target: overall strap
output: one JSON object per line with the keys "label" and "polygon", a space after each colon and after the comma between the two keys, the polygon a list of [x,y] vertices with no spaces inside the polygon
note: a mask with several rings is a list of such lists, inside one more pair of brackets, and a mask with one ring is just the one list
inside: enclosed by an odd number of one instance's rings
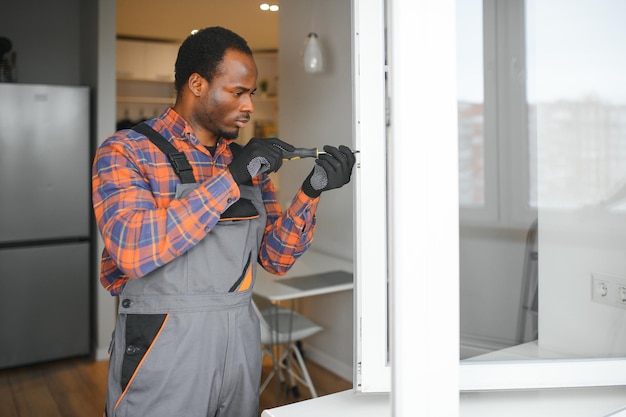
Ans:
{"label": "overall strap", "polygon": [[151,127],[145,123],[141,123],[131,128],[135,131],[144,135],[163,152],[166,154],[175,172],[180,177],[182,184],[191,183],[196,183],[192,168],[183,152],[179,152],[169,141]]}
{"label": "overall strap", "polygon": [[229,147],[234,158],[237,157],[243,148],[240,144],[233,142],[231,142],[229,146]]}

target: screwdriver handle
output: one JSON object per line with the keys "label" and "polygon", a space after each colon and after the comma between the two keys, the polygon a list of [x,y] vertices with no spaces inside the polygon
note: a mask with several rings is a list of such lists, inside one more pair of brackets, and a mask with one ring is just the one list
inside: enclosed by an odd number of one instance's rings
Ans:
{"label": "screwdriver handle", "polygon": [[283,150],[283,160],[293,160],[301,158],[317,158],[319,154],[317,148],[295,148],[293,152]]}

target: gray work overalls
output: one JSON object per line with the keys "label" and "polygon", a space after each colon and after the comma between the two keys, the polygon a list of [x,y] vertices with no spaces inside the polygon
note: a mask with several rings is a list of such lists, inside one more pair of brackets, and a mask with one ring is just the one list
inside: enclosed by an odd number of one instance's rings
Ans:
{"label": "gray work overalls", "polygon": [[[141,278],[129,280],[121,293],[119,311],[111,349],[107,406],[107,417],[258,417],[258,401],[261,366],[260,329],[258,320],[251,306],[251,292],[255,277],[258,251],[264,231],[266,216],[260,189],[252,186],[240,186],[241,196],[237,218],[228,218],[229,209],[207,236],[188,252]],[[175,198],[181,198],[198,184],[178,184]],[[239,219],[242,213],[254,214]]]}

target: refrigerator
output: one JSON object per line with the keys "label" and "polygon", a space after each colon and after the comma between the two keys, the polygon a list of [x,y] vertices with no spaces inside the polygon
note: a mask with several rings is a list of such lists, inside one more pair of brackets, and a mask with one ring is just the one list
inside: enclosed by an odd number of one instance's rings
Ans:
{"label": "refrigerator", "polygon": [[91,354],[91,232],[89,91],[88,87],[0,83],[0,369]]}

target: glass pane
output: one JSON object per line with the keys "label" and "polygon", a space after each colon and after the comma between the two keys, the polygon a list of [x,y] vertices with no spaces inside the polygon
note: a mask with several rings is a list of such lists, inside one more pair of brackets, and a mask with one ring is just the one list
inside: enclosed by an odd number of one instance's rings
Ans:
{"label": "glass pane", "polygon": [[[622,81],[626,68],[626,24],[626,2],[619,0],[545,1],[529,0],[524,2],[498,2],[497,22],[498,112],[484,114],[487,121],[495,120],[498,132],[497,145],[503,149],[522,149],[520,153],[498,152],[498,203],[499,219],[497,223],[461,228],[461,358],[474,360],[605,358],[626,357],[626,162],[626,84]],[[537,208],[538,222],[525,222],[515,218],[515,203]],[[525,181],[512,181],[516,174],[509,171],[518,157],[525,160]],[[522,119],[525,129],[510,129]],[[512,130],[525,130],[523,135],[508,134]],[[469,17],[460,11],[457,17],[461,21]],[[525,105],[516,107],[521,95]],[[515,194],[527,197],[514,199]]]}
{"label": "glass pane", "polygon": [[485,202],[484,114],[483,51],[483,35],[482,0],[458,0],[457,5],[457,15],[462,17],[457,20],[457,60],[459,67],[457,73],[458,105],[459,150],[459,196],[461,206],[470,207],[483,206]]}
{"label": "glass pane", "polygon": [[538,207],[539,211],[539,291],[541,295],[541,313],[539,317],[539,350],[558,357],[596,357],[619,356],[626,354],[626,258],[622,253],[626,245],[625,190],[626,176],[626,87],[623,78],[626,67],[626,26],[623,21],[626,11],[626,3],[620,0],[553,1],[547,2],[534,1],[534,65],[530,67],[529,105],[536,113]]}

